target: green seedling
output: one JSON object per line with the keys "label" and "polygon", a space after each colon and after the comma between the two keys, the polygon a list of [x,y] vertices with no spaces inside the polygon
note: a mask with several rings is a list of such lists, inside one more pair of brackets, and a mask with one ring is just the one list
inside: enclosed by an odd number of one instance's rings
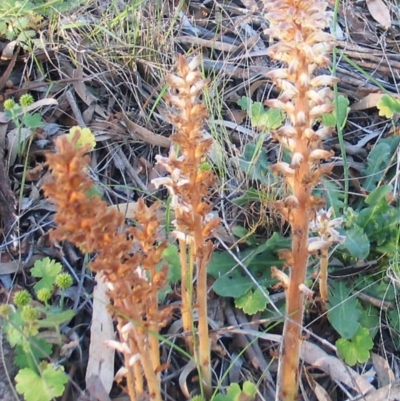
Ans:
{"label": "green seedling", "polygon": [[284,118],[283,114],[280,110],[276,109],[266,109],[261,102],[255,102],[250,98],[245,96],[241,96],[243,97],[236,102],[247,113],[250,118],[251,123],[253,127],[260,131],[270,131],[278,128],[282,125]]}
{"label": "green seedling", "polygon": [[[27,290],[18,291],[14,297],[15,308],[9,305],[3,305],[0,311],[0,316],[7,339],[16,352],[15,363],[20,369],[15,379],[17,383],[16,390],[23,395],[26,401],[50,401],[63,394],[68,377],[64,372],[63,367],[49,362],[53,352],[54,343],[48,343],[45,339],[44,332],[51,332],[57,334],[52,338],[59,338],[59,347],[61,343],[60,327],[71,320],[75,313],[71,310],[64,310],[64,291],[72,285],[72,278],[69,274],[61,272],[62,266],[58,263],[46,258],[36,262],[30,273],[39,280],[34,287],[34,299]],[[54,296],[57,289],[62,293],[60,299]]]}
{"label": "green seedling", "polygon": [[251,160],[246,171],[249,175],[253,163],[260,157],[264,158],[262,146],[266,135],[268,133],[272,130],[279,128],[282,124],[284,120],[284,113],[278,109],[266,109],[261,102],[254,102],[249,97],[244,96],[236,103],[245,111],[246,111],[249,117],[253,128],[254,128],[262,133],[259,137],[254,147]]}
{"label": "green seedling", "polygon": [[357,259],[375,258],[384,256],[387,257],[393,257],[398,250],[398,240],[397,235],[400,222],[400,210],[389,202],[392,191],[391,185],[382,185],[371,192],[356,211],[350,208],[346,212],[346,229],[345,233],[346,237],[344,248],[349,252],[351,256]]}

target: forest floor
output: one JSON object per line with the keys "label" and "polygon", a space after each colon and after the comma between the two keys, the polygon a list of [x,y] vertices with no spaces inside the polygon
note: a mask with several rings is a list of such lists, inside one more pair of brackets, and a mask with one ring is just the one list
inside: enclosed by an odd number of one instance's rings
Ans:
{"label": "forest floor", "polygon": [[[96,353],[104,352],[100,341],[91,348],[90,326],[93,321],[107,325],[106,312],[94,308],[92,294],[96,279],[86,268],[88,259],[69,243],[55,243],[49,239],[55,208],[43,195],[42,186],[48,179],[46,155],[54,150],[53,140],[74,126],[89,127],[96,138],[96,149],[91,153],[90,174],[110,207],[119,207],[129,220],[129,208],[142,197],[150,204],[159,198],[167,210],[167,193],[156,189],[150,180],[163,174],[155,160],[156,154],[168,155],[172,130],[169,107],[163,98],[167,90],[166,76],[175,70],[177,55],[201,56],[202,74],[211,80],[203,98],[210,114],[204,131],[214,139],[209,161],[219,178],[212,206],[224,224],[215,239],[215,256],[210,267],[210,315],[218,341],[213,352],[213,365],[222,387],[248,380],[257,383],[259,399],[271,400],[274,394],[277,365],[275,357],[278,347],[273,336],[282,334],[282,324],[270,304],[283,311],[285,298],[269,275],[272,261],[265,266],[266,251],[259,247],[276,232],[283,238],[291,236],[288,228],[268,207],[269,202],[284,195],[284,184],[273,178],[268,166],[282,156],[280,147],[271,138],[263,102],[280,94],[265,75],[275,64],[265,53],[273,40],[263,33],[267,26],[261,0],[157,1],[92,0],[69,5],[71,11],[41,9],[41,2],[31,1],[37,8],[20,8],[11,0],[0,16],[0,208],[3,226],[0,266],[0,303],[12,302],[14,293],[24,288],[31,292],[39,279],[30,273],[35,263],[47,257],[60,263],[75,281],[64,302],[74,313],[74,319],[60,326],[63,346],[52,354],[53,361],[64,366],[70,380],[61,400],[121,401],[129,399],[112,380],[122,361],[117,357],[103,377],[94,383],[87,378],[87,368]],[[338,76],[337,94],[345,104],[342,130],[323,144],[335,152],[335,170],[318,190],[326,196],[328,205],[345,218],[348,237],[355,243],[345,250],[337,249],[330,258],[330,287],[334,293],[328,307],[338,307],[338,316],[328,315],[315,299],[308,303],[304,333],[310,340],[302,366],[301,392],[304,400],[400,400],[400,323],[397,298],[400,280],[399,241],[400,213],[398,175],[400,168],[399,104],[392,105],[396,112],[389,118],[378,109],[386,94],[400,100],[400,9],[395,0],[339,1],[335,31],[337,45],[329,71],[318,72]],[[163,381],[165,400],[183,400],[199,378],[183,369],[188,362],[180,353],[164,348],[169,365]],[[0,400],[24,399],[15,390],[13,352],[5,341],[0,372]],[[365,359],[359,356],[354,335],[343,335],[352,324],[368,329],[374,345]],[[23,94],[32,94],[35,103],[12,119],[2,106],[8,98],[18,102]],[[251,312],[253,305],[243,305],[243,298],[258,295],[250,273],[269,294],[269,305]],[[355,364],[337,354],[336,340],[345,339],[354,348]],[[174,290],[164,302],[179,302],[179,283],[171,283]],[[29,20],[25,27],[7,33],[2,27],[19,26],[21,15]],[[311,259],[309,281],[313,287],[317,262]],[[368,226],[359,224],[363,213],[373,217]],[[173,321],[163,334],[173,337]],[[232,255],[239,258],[246,268],[239,267]],[[381,197],[372,205],[371,192]],[[359,398],[367,387],[371,395]],[[332,13],[336,3],[330,0]],[[347,379],[353,374],[353,386]]]}

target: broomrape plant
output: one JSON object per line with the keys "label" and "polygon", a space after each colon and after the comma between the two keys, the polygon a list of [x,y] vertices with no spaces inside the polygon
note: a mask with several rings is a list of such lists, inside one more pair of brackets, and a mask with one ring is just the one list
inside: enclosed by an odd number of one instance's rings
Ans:
{"label": "broomrape plant", "polygon": [[126,379],[126,390],[132,401],[136,400],[145,390],[145,378],[150,399],[161,401],[159,340],[157,335],[160,329],[165,326],[172,311],[168,308],[162,310],[158,310],[158,293],[166,286],[167,267],[157,269],[162,253],[166,246],[166,242],[159,239],[159,224],[157,213],[158,204],[147,207],[143,200],[139,200],[135,218],[137,223],[135,227],[124,226],[124,216],[118,211],[108,208],[106,203],[96,195],[91,195],[93,184],[86,171],[88,160],[86,153],[91,149],[92,144],[78,145],[83,130],[74,127],[72,137],[62,136],[55,141],[58,152],[48,156],[48,164],[52,171],[53,181],[44,185],[44,189],[47,195],[57,207],[55,219],[57,227],[52,233],[52,239],[69,240],[80,248],[82,252],[92,253],[97,252],[96,259],[90,263],[91,270],[100,274],[108,285],[112,306],[111,312],[115,316],[120,341],[109,341],[108,345],[119,351],[124,357],[124,366],[117,374],[116,380]]}
{"label": "broomrape plant", "polygon": [[[90,265],[91,270],[100,274],[108,285],[112,306],[112,312],[117,322],[119,341],[109,341],[108,345],[119,351],[124,357],[124,366],[117,374],[117,379],[126,379],[126,390],[132,401],[140,399],[146,392],[151,400],[162,401],[160,374],[163,368],[160,361],[159,342],[159,332],[167,323],[172,313],[171,307],[160,309],[158,303],[159,295],[166,288],[168,269],[162,262],[162,253],[167,245],[166,240],[159,237],[158,202],[147,208],[142,198],[138,202],[135,227],[125,227],[123,214],[111,209],[93,191],[93,184],[86,171],[88,160],[87,152],[95,145],[86,128],[73,127],[69,136],[59,137],[56,141],[57,153],[48,156],[48,164],[52,172],[53,181],[44,186],[45,193],[57,207],[55,219],[57,227],[52,233],[52,239],[69,240],[78,246],[82,252],[96,253],[96,258]],[[172,89],[168,100],[175,111],[170,118],[176,130],[171,137],[173,145],[169,157],[157,156],[157,162],[165,166],[170,175],[154,180],[155,185],[165,185],[170,192],[175,216],[173,233],[179,244],[181,265],[182,317],[187,347],[197,364],[201,378],[201,390],[207,399],[211,397],[210,339],[208,329],[207,302],[207,266],[214,246],[209,239],[219,220],[210,215],[212,205],[207,201],[208,191],[214,180],[213,172],[203,168],[202,160],[211,146],[211,140],[204,137],[202,131],[204,121],[207,116],[206,107],[198,100],[206,84],[197,68],[200,59],[196,58],[189,63],[184,57],[179,57],[177,75],[170,75],[168,80]],[[198,336],[189,335],[194,332],[194,306],[198,309]]]}
{"label": "broomrape plant", "polygon": [[[333,111],[333,94],[329,86],[337,82],[337,78],[326,75],[315,76],[317,67],[326,67],[329,63],[328,53],[334,48],[334,37],[323,30],[328,26],[330,20],[327,10],[327,2],[311,0],[274,0],[265,2],[266,18],[269,22],[268,34],[279,40],[267,50],[271,58],[283,62],[284,67],[271,71],[267,74],[282,91],[278,99],[271,99],[264,102],[267,106],[285,111],[287,118],[287,123],[273,133],[276,140],[292,153],[291,163],[279,162],[273,166],[274,173],[282,175],[291,193],[286,199],[275,202],[275,207],[291,225],[292,237],[292,251],[282,253],[290,273],[290,277],[275,269],[274,274],[281,280],[286,288],[287,310],[280,356],[280,364],[278,378],[278,396],[281,400],[292,401],[296,399],[298,387],[298,373],[304,305],[304,295],[311,294],[304,284],[309,255],[319,253],[321,257],[321,296],[326,299],[327,295],[326,285],[327,251],[331,244],[344,241],[335,229],[341,224],[340,220],[330,220],[331,212],[320,211],[324,205],[324,200],[313,195],[312,191],[323,176],[331,172],[331,165],[320,161],[328,161],[334,153],[321,148],[323,139],[332,133],[332,128],[322,126],[321,120],[323,115]],[[310,228],[318,232],[318,237],[310,237]]]}

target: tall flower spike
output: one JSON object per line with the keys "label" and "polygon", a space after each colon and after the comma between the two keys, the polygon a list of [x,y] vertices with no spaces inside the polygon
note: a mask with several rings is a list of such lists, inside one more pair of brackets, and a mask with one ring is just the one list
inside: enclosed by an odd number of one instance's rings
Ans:
{"label": "tall flower spike", "polygon": [[142,199],[138,201],[135,219],[137,223],[135,227],[124,227],[124,215],[109,207],[96,195],[91,195],[94,184],[86,173],[88,160],[86,154],[90,149],[90,145],[78,146],[82,140],[81,131],[78,127],[70,137],[63,136],[56,139],[55,143],[58,152],[47,157],[49,166],[52,171],[52,181],[43,186],[44,191],[57,208],[55,219],[57,227],[51,234],[52,238],[71,241],[84,252],[97,253],[95,260],[88,266],[94,271],[100,273],[107,283],[113,307],[112,314],[116,316],[120,342],[108,344],[123,353],[126,368],[122,370],[126,379],[127,391],[132,401],[144,397],[146,381],[149,400],[161,401],[159,340],[156,334],[166,323],[172,312],[171,308],[158,311],[158,293],[166,288],[167,276],[166,268],[158,268],[166,242],[158,241],[159,225],[157,214],[158,203],[147,208]]}
{"label": "tall flower spike", "polygon": [[328,165],[321,165],[322,160],[328,161],[332,154],[322,149],[322,140],[331,130],[320,127],[322,115],[333,110],[331,102],[332,96],[329,86],[337,82],[336,78],[328,76],[314,77],[317,67],[326,67],[329,62],[329,53],[334,45],[334,37],[323,30],[329,26],[330,16],[326,10],[328,2],[320,0],[263,0],[267,11],[265,16],[269,23],[267,34],[279,40],[268,49],[270,57],[286,64],[283,68],[271,71],[268,75],[283,92],[278,99],[272,99],[265,102],[268,106],[286,111],[290,124],[276,131],[273,137],[292,153],[291,164],[278,163],[273,170],[283,176],[296,202],[278,203],[278,208],[290,222],[292,231],[292,250],[290,258],[293,262],[290,266],[290,279],[287,291],[287,318],[285,322],[280,358],[278,380],[278,398],[285,401],[294,401],[297,397],[300,341],[304,306],[304,296],[301,290],[304,284],[309,254],[308,250],[309,246],[309,224],[316,214],[322,204],[311,195],[312,189],[317,185],[322,175],[328,173],[330,169]]}
{"label": "tall flower spike", "polygon": [[[190,63],[182,55],[178,57],[177,75],[171,75],[167,78],[171,88],[171,92],[167,99],[173,108],[173,114],[169,116],[175,128],[175,132],[170,138],[173,145],[169,157],[157,157],[158,163],[164,165],[170,176],[153,180],[154,185],[165,185],[168,189],[172,198],[171,204],[175,212],[175,234],[180,246],[181,271],[182,315],[183,327],[186,332],[192,332],[194,326],[193,321],[193,304],[192,294],[196,292],[197,298],[196,302],[198,310],[198,337],[187,336],[186,341],[188,348],[195,356],[196,361],[201,370],[202,384],[206,398],[210,398],[212,393],[210,355],[210,341],[208,329],[207,304],[207,267],[213,249],[213,245],[209,238],[219,223],[218,219],[210,218],[212,205],[207,201],[209,189],[214,182],[214,175],[212,169],[203,169],[203,159],[211,147],[212,139],[205,137],[203,130],[204,122],[208,114],[205,106],[201,103],[200,98],[203,90],[207,85],[208,81],[203,79],[198,68],[200,60],[197,56]],[[197,276],[196,287],[197,291],[193,291],[192,284]]]}

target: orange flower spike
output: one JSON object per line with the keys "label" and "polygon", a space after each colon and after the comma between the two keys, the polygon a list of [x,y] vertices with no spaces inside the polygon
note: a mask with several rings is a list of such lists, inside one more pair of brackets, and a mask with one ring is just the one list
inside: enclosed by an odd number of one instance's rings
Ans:
{"label": "orange flower spike", "polygon": [[327,2],[316,0],[263,0],[267,11],[265,17],[270,23],[266,33],[279,41],[268,48],[268,54],[274,59],[286,64],[281,68],[271,71],[267,74],[282,91],[280,98],[264,101],[267,106],[280,109],[287,113],[289,123],[275,132],[273,137],[292,153],[291,163],[277,163],[273,168],[274,172],[283,176],[292,193],[287,199],[277,203],[277,208],[290,223],[292,230],[292,246],[290,270],[290,279],[287,285],[287,314],[290,318],[286,318],[281,352],[278,384],[280,400],[294,401],[297,397],[299,360],[301,341],[301,326],[303,321],[304,295],[299,289],[304,284],[309,254],[308,248],[309,226],[310,222],[317,213],[318,202],[311,202],[312,197],[311,192],[322,176],[330,171],[329,166],[320,165],[321,160],[327,160],[332,156],[321,148],[321,141],[331,130],[324,128],[315,129],[316,122],[320,120],[323,114],[332,111],[332,91],[327,87],[337,82],[336,78],[328,76],[313,77],[318,66],[326,67],[330,61],[329,54],[333,47],[335,38],[323,30],[329,26],[330,16],[327,10]]}

